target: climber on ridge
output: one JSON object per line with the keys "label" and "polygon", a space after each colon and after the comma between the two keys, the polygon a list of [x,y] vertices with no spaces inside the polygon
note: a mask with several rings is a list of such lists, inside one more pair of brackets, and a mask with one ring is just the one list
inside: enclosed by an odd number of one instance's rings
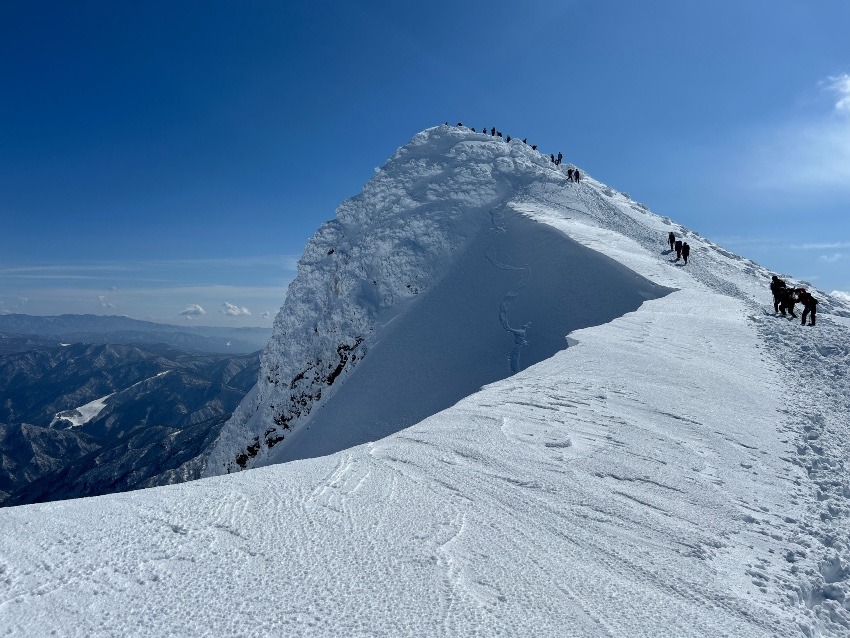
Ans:
{"label": "climber on ridge", "polygon": [[[770,289],[773,296],[774,310],[777,315],[780,311],[780,305],[783,300],[784,292],[787,286],[785,282],[776,275],[773,275],[770,285]],[[785,315],[785,311],[783,307],[782,314]]]}
{"label": "climber on ridge", "polygon": [[810,321],[809,326],[815,326],[816,319],[817,299],[812,296],[805,288],[799,288],[797,291],[797,300],[805,306],[801,316],[801,325],[806,325],[806,320],[807,316],[810,316]]}

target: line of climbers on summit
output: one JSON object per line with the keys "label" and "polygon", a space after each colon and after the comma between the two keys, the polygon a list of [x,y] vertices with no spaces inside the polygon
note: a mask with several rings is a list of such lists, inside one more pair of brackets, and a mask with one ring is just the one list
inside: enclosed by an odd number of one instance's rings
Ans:
{"label": "line of climbers on summit", "polygon": [[685,265],[687,265],[690,253],[690,247],[688,243],[676,238],[675,233],[670,231],[668,235],[668,241],[671,253],[674,249],[676,253],[676,258],[673,262],[677,262],[681,259],[683,259]]}
{"label": "line of climbers on summit", "polygon": [[[786,317],[786,312],[793,318],[798,318],[793,309],[796,303],[801,303],[804,308],[801,317],[801,324],[806,326],[806,318],[810,318],[809,326],[815,326],[816,320],[816,312],[818,301],[804,288],[789,288],[784,281],[773,275],[770,287],[773,294],[775,312]],[[690,255],[690,247],[688,243],[677,238],[674,232],[670,231],[667,239],[672,253],[675,249],[676,257],[673,263],[683,260],[683,265],[687,265]],[[580,183],[581,177],[579,170],[573,167],[568,167],[567,178],[569,182]],[[488,129],[484,126],[481,133],[495,137],[503,138],[503,133],[494,127]],[[557,167],[561,165],[564,155],[560,152],[556,155],[550,154],[549,161]],[[509,143],[512,138],[508,135],[504,139]],[[459,121],[456,127],[463,128],[463,124]],[[532,150],[537,150],[537,145],[531,145]],[[527,145],[527,139],[523,138],[522,143]],[[477,132],[475,128],[469,128],[473,133]],[[449,122],[444,122],[447,127]]]}
{"label": "line of climbers on summit", "polygon": [[[784,281],[773,275],[770,287],[773,294],[775,312],[786,317],[786,312],[793,318],[798,318],[793,309],[796,303],[801,303],[804,308],[801,317],[801,324],[806,326],[806,318],[810,318],[809,326],[814,326],[816,321],[816,310],[818,301],[804,288],[789,288]],[[677,238],[674,232],[670,231],[667,239],[672,253],[675,249],[676,257],[673,263],[683,260],[683,265],[687,265],[690,255],[690,247],[688,243]],[[569,182],[580,183],[581,177],[579,170],[573,167],[568,167],[567,178]],[[481,133],[495,137],[503,138],[503,133],[492,126],[489,130],[485,126]],[[550,154],[549,161],[557,167],[561,165],[564,155],[560,152],[556,155]],[[508,135],[504,139],[509,143],[512,138]],[[537,150],[537,145],[531,145],[532,150]],[[457,127],[463,128],[463,124],[458,122]],[[477,132],[475,128],[469,128],[473,133]],[[527,145],[527,139],[523,139],[522,143]]]}
{"label": "line of climbers on summit", "polygon": [[[487,127],[483,127],[481,132],[485,135],[489,135],[495,137],[502,138],[507,142],[511,142],[512,139],[510,135],[505,136],[493,126],[488,131]],[[567,174],[567,178],[569,182],[580,183],[581,175],[578,169],[573,167],[568,167]],[[563,159],[563,155],[560,151],[557,156],[550,154],[550,162],[556,166],[560,166]],[[459,128],[465,128],[461,122],[458,122],[456,126]],[[474,133],[478,132],[474,127],[468,127]],[[537,151],[537,145],[531,145],[532,150]],[[522,143],[527,145],[527,138],[523,138]],[[448,127],[448,121],[444,123]]]}
{"label": "line of climbers on summit", "polygon": [[770,289],[773,295],[775,313],[779,313],[784,317],[787,313],[792,318],[798,318],[793,309],[796,303],[801,303],[804,307],[801,317],[801,325],[806,325],[807,315],[810,319],[809,326],[815,326],[816,320],[816,312],[818,301],[803,287],[798,288],[788,287],[785,281],[773,275],[770,285]]}

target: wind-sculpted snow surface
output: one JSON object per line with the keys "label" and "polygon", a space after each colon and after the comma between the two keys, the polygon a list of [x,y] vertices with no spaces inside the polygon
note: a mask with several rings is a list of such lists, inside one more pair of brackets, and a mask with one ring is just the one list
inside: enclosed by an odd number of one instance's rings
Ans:
{"label": "wind-sculpted snow surface", "polygon": [[[736,637],[847,636],[850,631],[850,397],[846,385],[850,362],[850,313],[845,305],[822,294],[817,328],[772,315],[767,271],[588,178],[580,185],[566,183],[563,170],[544,162],[513,178],[513,186],[479,209],[514,238],[537,238],[543,257],[567,251],[599,288],[623,291],[626,271],[550,235],[525,234],[529,220],[558,230],[585,248],[604,253],[643,281],[670,292],[602,324],[570,331],[570,346],[526,368],[534,326],[517,314],[523,289],[540,295],[539,285],[500,250],[474,258],[490,230],[457,223],[458,235],[419,244],[437,263],[409,292],[398,272],[423,273],[416,250],[399,261],[342,239],[342,222],[327,225],[313,241],[283,310],[302,304],[337,313],[337,323],[295,326],[282,311],[277,328],[319,336],[297,345],[279,338],[266,350],[266,373],[273,378],[274,348],[293,348],[327,362],[314,372],[288,371],[287,388],[312,375],[326,392],[311,404],[318,431],[324,412],[343,411],[343,393],[380,376],[369,361],[392,362],[405,334],[418,346],[438,346],[417,331],[469,311],[439,299],[478,294],[442,276],[461,263],[499,270],[501,299],[493,320],[504,332],[503,364],[509,368],[521,340],[518,372],[395,434],[339,452],[185,484],[103,497],[4,509],[0,521],[0,633],[10,636],[134,636],[463,636]],[[405,152],[425,175],[444,154],[464,150],[472,159],[503,145],[492,166],[531,150],[460,129],[443,127],[421,134]],[[310,276],[317,283],[356,264],[384,264],[389,279],[369,287],[371,302],[359,305],[338,300],[358,298],[349,275],[339,277],[340,298],[322,288],[307,295]],[[691,264],[675,263],[664,243],[670,229],[692,244]],[[250,410],[281,417],[265,408],[284,381],[257,389]],[[364,253],[346,263],[326,260],[333,246]],[[410,204],[403,195],[384,189],[385,211]],[[584,291],[580,276],[550,282],[568,293]],[[303,433],[287,438],[295,454],[313,423],[302,414]],[[332,438],[341,434],[329,420],[323,426]],[[411,367],[429,365],[420,352]],[[369,319],[350,311],[370,307]],[[371,185],[376,199],[384,178]],[[607,306],[623,309],[613,294]],[[455,185],[460,200],[472,197]]]}

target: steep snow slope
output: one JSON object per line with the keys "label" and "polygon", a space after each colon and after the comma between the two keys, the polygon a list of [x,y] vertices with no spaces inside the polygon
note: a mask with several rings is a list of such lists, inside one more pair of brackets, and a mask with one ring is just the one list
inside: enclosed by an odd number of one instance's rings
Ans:
{"label": "steep snow slope", "polygon": [[[495,167],[508,155],[529,158],[535,178],[526,178],[519,160],[493,209],[505,218],[544,222],[583,246],[603,253],[669,293],[605,323],[570,332],[570,347],[464,398],[454,406],[382,440],[332,454],[166,488],[5,510],[0,517],[0,629],[12,635],[221,635],[840,636],[850,631],[850,552],[847,469],[850,396],[845,386],[850,352],[846,307],[823,296],[817,328],[804,327],[769,313],[768,273],[594,181],[567,185],[560,170],[535,160],[529,149],[443,126],[416,137],[423,156],[490,153]],[[455,315],[455,304],[428,303],[445,286],[457,296],[475,293],[441,278],[477,244],[470,229],[453,256],[442,255],[417,295],[400,293],[360,325],[393,336],[381,326],[426,327]],[[381,373],[366,366],[386,341],[364,342],[370,349],[353,369],[343,364],[337,397],[325,398],[328,412],[347,386]],[[695,247],[688,267],[672,262],[663,242],[671,228]],[[625,274],[612,267],[596,285],[621,292]],[[593,273],[603,266],[599,258],[578,249],[569,254]],[[575,291],[576,277],[551,283]],[[318,263],[329,249],[310,242]],[[325,288],[316,288],[312,299],[321,310]],[[295,298],[307,305],[311,296],[295,288]],[[430,343],[427,336],[411,330],[415,343]],[[334,330],[317,315],[320,332]],[[544,256],[561,244],[543,244]]]}
{"label": "steep snow slope", "polygon": [[273,463],[328,454],[394,433],[448,407],[486,385],[547,358],[568,346],[565,335],[579,328],[601,324],[638,308],[643,301],[672,291],[647,280],[613,260],[568,239],[563,233],[508,209],[492,212],[484,227],[454,261],[446,276],[404,309],[369,342],[369,353],[330,399],[268,457]]}
{"label": "steep snow slope", "polygon": [[571,330],[607,322],[670,290],[646,280],[603,255],[589,251],[548,226],[533,223],[506,204],[537,184],[564,183],[564,173],[552,171],[549,161],[529,146],[450,127],[438,127],[415,136],[368,182],[362,192],[339,207],[336,219],[323,225],[308,244],[264,352],[258,383],[225,427],[206,467],[210,475],[277,461],[329,453],[395,432],[451,405],[487,383],[501,379],[566,347],[565,335]]}

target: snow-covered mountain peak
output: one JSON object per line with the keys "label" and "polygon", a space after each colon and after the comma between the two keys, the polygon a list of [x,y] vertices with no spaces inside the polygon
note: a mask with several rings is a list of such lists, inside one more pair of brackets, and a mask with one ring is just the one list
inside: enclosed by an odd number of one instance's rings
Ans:
{"label": "snow-covered mountain peak", "polygon": [[[311,239],[278,317],[256,386],[234,414],[207,463],[209,474],[269,463],[269,467],[152,490],[9,509],[0,522],[0,587],[6,587],[0,629],[23,635],[257,634],[261,635],[846,636],[850,626],[850,509],[848,503],[850,312],[821,292],[815,328],[774,314],[768,287],[771,273],[590,178],[570,184],[565,169],[523,144],[446,125],[417,135]],[[689,264],[676,259],[666,243],[670,230],[692,246]]]}
{"label": "snow-covered mountain peak", "polygon": [[[567,178],[572,164],[559,165],[526,143],[446,124],[419,132],[374,175],[359,194],[340,205],[335,219],[322,225],[307,245],[263,356],[258,383],[223,430],[206,464],[208,476],[263,464],[326,454],[393,433],[449,406],[481,387],[540,361],[566,346],[564,335],[576,329],[607,322],[693,279],[683,272],[671,273],[662,251],[669,229],[689,242],[700,257],[690,269],[702,272],[703,284],[748,300],[760,296],[766,271],[675,224],[582,173],[579,184]],[[739,290],[717,271],[751,271],[750,290]],[[718,267],[706,270],[706,254]],[[354,375],[364,360],[367,372]]]}
{"label": "snow-covered mountain peak", "polygon": [[[587,317],[570,325],[548,326],[557,342],[529,358],[520,352],[527,342],[524,325],[531,322],[533,332],[542,323],[538,317],[509,321],[503,301],[515,288],[529,290],[528,263],[543,245],[559,245],[534,271],[540,293],[549,287],[552,294],[535,294],[538,313],[552,313],[546,302],[563,303],[566,290],[547,286],[546,271],[572,261],[565,236],[526,218],[510,206],[534,197],[532,192],[558,192],[568,188],[566,165],[558,167],[526,143],[474,132],[462,127],[440,126],[419,133],[374,174],[361,193],[340,205],[335,220],[325,223],[309,241],[274,327],[274,334],[264,352],[258,384],[223,431],[208,464],[208,474],[233,471],[277,458],[270,452],[273,447],[288,448],[301,426],[312,421],[315,408],[326,405],[376,344],[386,342],[387,326],[413,312],[421,322],[429,303],[417,303],[418,298],[432,296],[440,282],[465,277],[474,288],[489,282],[499,288],[474,312],[489,313],[496,335],[482,336],[481,326],[469,326],[463,339],[480,341],[468,360],[454,363],[461,378],[448,393],[445,380],[432,379],[428,405],[410,406],[413,397],[386,402],[386,415],[364,410],[338,434],[298,456],[324,453],[395,431],[448,406],[484,384],[503,377],[566,346],[564,336],[569,329],[606,321],[638,306],[641,300],[664,294],[663,288],[645,281],[643,286],[629,284],[610,315]],[[408,354],[394,353],[394,364],[401,356],[415,372],[397,371],[402,377],[359,389],[399,396],[399,384],[425,392],[420,382],[412,382],[417,367],[440,368],[464,348],[438,337],[441,344],[422,344],[422,333],[435,329],[416,325],[394,338],[407,340]],[[494,352],[495,362],[481,360],[481,351],[491,347],[492,338],[506,341],[501,352]],[[443,309],[469,294],[459,287],[454,298],[443,290]],[[389,406],[400,407],[407,416],[397,421]],[[350,397],[346,398],[344,412],[357,412]],[[378,418],[384,425],[366,425],[364,420]],[[539,332],[531,337],[533,346],[539,344]]]}

